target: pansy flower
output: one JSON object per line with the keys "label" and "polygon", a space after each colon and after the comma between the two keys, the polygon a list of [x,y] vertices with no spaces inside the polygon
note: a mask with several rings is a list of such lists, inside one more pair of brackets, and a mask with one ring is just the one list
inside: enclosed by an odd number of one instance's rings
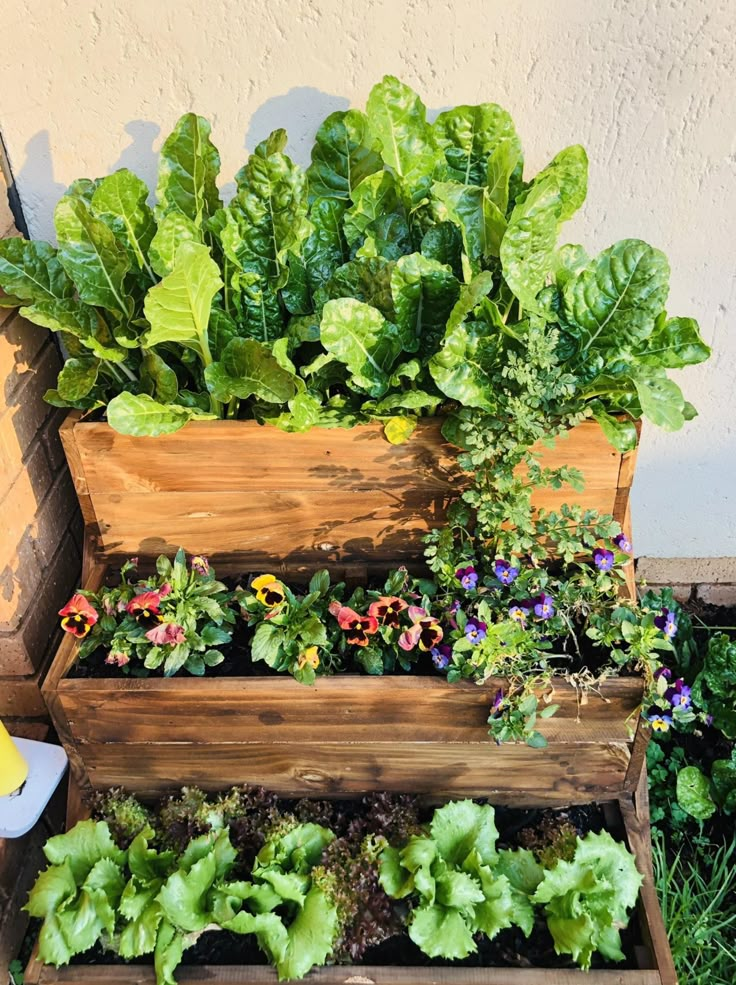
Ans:
{"label": "pansy flower", "polygon": [[494,566],[494,573],[497,579],[504,585],[508,585],[512,584],[519,574],[519,569],[504,559],[496,559]]}
{"label": "pansy flower", "polygon": [[368,615],[377,619],[379,623],[393,629],[400,629],[400,613],[408,608],[408,603],[399,597],[382,597],[371,603],[368,610]]}
{"label": "pansy flower", "polygon": [[598,547],[594,549],[592,554],[594,565],[602,572],[609,572],[613,567],[615,559],[614,553],[604,548]]}
{"label": "pansy flower", "polygon": [[493,702],[491,708],[491,714],[494,715],[498,714],[500,710],[504,700],[504,693],[503,688],[499,688],[495,693]]}
{"label": "pansy flower", "polygon": [[555,610],[552,597],[551,597],[543,593],[535,599],[534,612],[537,617],[541,619],[547,619],[552,618],[555,614]]}
{"label": "pansy flower", "polygon": [[625,553],[632,553],[633,548],[630,539],[623,532],[613,537],[613,542],[619,550]]}
{"label": "pansy flower", "polygon": [[670,703],[673,708],[678,708],[683,711],[689,709],[692,703],[691,692],[691,688],[685,684],[683,678],[678,678],[671,687],[666,690],[665,695],[666,700]]}
{"label": "pansy flower", "polygon": [[147,628],[151,628],[162,621],[162,617],[160,613],[161,596],[159,592],[153,591],[147,591],[136,596],[127,604],[126,609],[128,613],[134,617],[139,624]]}
{"label": "pansy flower", "polygon": [[668,680],[670,680],[672,676],[672,672],[669,668],[665,667],[660,667],[655,671],[654,676],[654,680],[657,681],[661,678]]}
{"label": "pansy flower", "polygon": [[368,615],[362,616],[347,606],[340,606],[335,613],[339,625],[346,633],[347,643],[358,646],[367,646],[370,642],[369,637],[377,632],[379,627],[378,621],[374,616]]}
{"label": "pansy flower", "polygon": [[651,708],[646,717],[654,731],[668,732],[673,723],[672,715],[657,706]]}
{"label": "pansy flower", "polygon": [[309,667],[316,670],[320,662],[317,646],[309,646],[301,654],[300,652],[297,662],[297,668],[300,670]]}
{"label": "pansy flower", "polygon": [[656,627],[662,631],[667,638],[671,639],[677,634],[677,625],[674,612],[665,607],[658,616],[654,617],[654,623]]}
{"label": "pansy flower", "polygon": [[439,670],[443,670],[448,667],[452,657],[452,649],[450,645],[446,644],[440,644],[431,649],[431,653],[433,664]]}
{"label": "pansy flower", "polygon": [[209,563],[207,557],[199,555],[191,557],[190,561],[191,569],[196,573],[205,577],[209,572]]}
{"label": "pansy flower", "polygon": [[105,664],[116,666],[121,668],[130,662],[130,655],[122,651],[111,651],[105,659]]}
{"label": "pansy flower", "polygon": [[522,623],[526,620],[531,610],[532,604],[527,602],[528,603],[516,603],[511,606],[508,611],[509,617],[513,620]]}
{"label": "pansy flower", "polygon": [[399,639],[399,646],[403,649],[409,651],[418,646],[421,651],[430,652],[443,640],[443,631],[438,621],[428,613],[424,608],[416,606],[410,606],[407,611],[412,623],[411,627],[404,632]]}
{"label": "pansy flower", "polygon": [[264,574],[253,580],[251,587],[256,590],[256,599],[267,608],[273,608],[281,604],[285,599],[285,592],[282,584],[273,574]]}
{"label": "pansy flower", "polygon": [[75,594],[65,606],[57,613],[62,617],[61,624],[64,631],[79,638],[85,637],[97,622],[99,618],[98,612],[82,594]]}
{"label": "pansy flower", "polygon": [[145,637],[152,643],[159,646],[166,645],[174,645],[186,642],[186,639],[183,627],[175,622],[161,622],[146,632]]}
{"label": "pansy flower", "polygon": [[476,644],[486,638],[487,632],[487,623],[478,620],[470,619],[466,623],[464,631],[466,637],[471,643]]}
{"label": "pansy flower", "polygon": [[476,588],[478,581],[478,573],[473,565],[468,565],[468,566],[457,569],[454,575],[466,591],[472,590]]}

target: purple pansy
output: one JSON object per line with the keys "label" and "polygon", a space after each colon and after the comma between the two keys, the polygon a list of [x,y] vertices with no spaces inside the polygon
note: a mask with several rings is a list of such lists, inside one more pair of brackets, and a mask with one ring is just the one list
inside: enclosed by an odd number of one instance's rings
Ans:
{"label": "purple pansy", "polygon": [[670,680],[672,676],[672,672],[669,668],[665,667],[660,667],[655,671],[654,676],[654,680],[658,680],[661,678],[665,678],[666,680]]}
{"label": "purple pansy", "polygon": [[452,647],[446,644],[440,644],[431,650],[431,654],[434,665],[439,670],[443,670],[447,668],[450,662],[452,655]]}
{"label": "purple pansy", "polygon": [[491,710],[492,714],[498,713],[503,703],[504,699],[504,692],[502,688],[499,688],[495,693],[493,702]]}
{"label": "purple pansy", "polygon": [[191,558],[191,569],[196,573],[205,577],[209,572],[209,563],[207,557],[200,555],[196,555]]}
{"label": "purple pansy", "polygon": [[552,597],[549,596],[543,593],[535,600],[534,609],[535,615],[541,619],[547,619],[551,618],[555,615],[555,611]]}
{"label": "purple pansy", "polygon": [[504,585],[508,585],[512,584],[519,574],[519,569],[504,559],[496,559],[494,566],[494,572],[497,579]]}
{"label": "purple pansy", "polygon": [[593,554],[593,561],[596,567],[602,572],[609,572],[613,567],[615,558],[613,552],[599,547],[594,549]]}
{"label": "purple pansy", "polygon": [[679,708],[683,710],[689,709],[692,703],[691,692],[691,688],[685,684],[683,678],[678,678],[673,684],[665,693],[665,699],[671,704],[673,708]]}
{"label": "purple pansy", "polygon": [[528,616],[531,610],[531,603],[516,603],[510,607],[508,611],[509,616],[512,620],[523,623]]}
{"label": "purple pansy", "polygon": [[464,632],[466,637],[471,643],[476,644],[486,638],[487,623],[478,620],[469,619],[466,624]]}
{"label": "purple pansy", "polygon": [[663,632],[666,637],[670,639],[674,637],[677,632],[677,626],[675,613],[665,607],[662,610],[660,615],[654,618],[654,625]]}
{"label": "purple pansy", "polygon": [[476,588],[478,581],[478,573],[472,564],[465,567],[457,569],[455,573],[455,576],[466,591],[472,590]]}
{"label": "purple pansy", "polygon": [[632,553],[633,548],[630,540],[623,532],[613,538],[613,542],[619,550],[625,553]]}

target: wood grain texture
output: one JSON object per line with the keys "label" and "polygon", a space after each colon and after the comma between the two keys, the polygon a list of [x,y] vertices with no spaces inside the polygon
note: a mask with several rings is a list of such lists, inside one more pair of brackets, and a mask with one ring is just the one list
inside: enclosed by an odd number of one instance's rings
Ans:
{"label": "wood grain texture", "polygon": [[[441,419],[423,420],[406,444],[393,447],[384,438],[380,424],[289,434],[248,421],[192,422],[176,434],[154,438],[133,438],[115,433],[106,423],[79,422],[78,415],[70,415],[62,435],[85,517],[101,557],[150,556],[184,546],[187,550],[236,559],[241,565],[338,563],[347,559],[369,563],[373,558],[410,561],[421,556],[421,535],[443,522],[448,504],[462,487],[464,478],[457,466],[454,449],[441,438]],[[548,468],[568,464],[586,474],[586,489],[581,495],[568,488],[537,491],[534,505],[552,510],[567,500],[623,518],[628,500],[628,471],[595,422],[585,422],[557,440],[554,449],[538,447],[542,464]]]}

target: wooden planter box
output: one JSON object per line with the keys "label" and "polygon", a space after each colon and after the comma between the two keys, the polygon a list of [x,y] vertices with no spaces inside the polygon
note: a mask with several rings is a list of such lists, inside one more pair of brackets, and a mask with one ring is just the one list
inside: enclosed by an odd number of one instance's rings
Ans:
{"label": "wooden planter box", "polygon": [[[636,969],[591,971],[529,968],[500,968],[356,966],[333,966],[312,970],[305,980],[312,985],[677,985],[677,979],[653,882],[645,757],[646,735],[640,731],[636,751],[636,778],[633,790],[619,790],[604,806],[609,828],[616,837],[624,838],[637,860],[637,865],[644,878],[635,916],[640,932],[640,943],[635,949]],[[156,985],[153,964],[117,964],[79,965],[57,969],[37,962],[35,949],[24,974],[27,985]],[[175,974],[180,985],[277,985],[276,972],[268,966],[181,965]],[[69,826],[87,814],[70,790]],[[565,806],[565,794],[550,798],[551,806]],[[527,806],[530,802],[516,793],[517,806]],[[491,801],[499,803],[498,796],[490,796]],[[485,796],[481,788],[474,795]]]}

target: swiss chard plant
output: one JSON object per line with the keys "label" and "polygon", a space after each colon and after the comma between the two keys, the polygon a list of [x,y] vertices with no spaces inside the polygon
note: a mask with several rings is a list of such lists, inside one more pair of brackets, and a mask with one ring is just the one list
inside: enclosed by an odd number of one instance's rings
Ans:
{"label": "swiss chard plant", "polygon": [[215,667],[223,661],[222,647],[230,642],[236,615],[232,605],[233,595],[216,577],[206,558],[199,556],[192,557],[188,565],[184,551],[179,549],[173,563],[163,555],[157,559],[155,575],[145,579],[136,578],[137,558],[122,565],[119,585],[112,588],[104,587],[97,592],[79,591],[60,611],[62,629],[80,639],[79,658],[83,660],[100,648],[105,651],[105,663],[140,676],[160,668],[167,677],[182,669],[201,676],[207,667]]}

